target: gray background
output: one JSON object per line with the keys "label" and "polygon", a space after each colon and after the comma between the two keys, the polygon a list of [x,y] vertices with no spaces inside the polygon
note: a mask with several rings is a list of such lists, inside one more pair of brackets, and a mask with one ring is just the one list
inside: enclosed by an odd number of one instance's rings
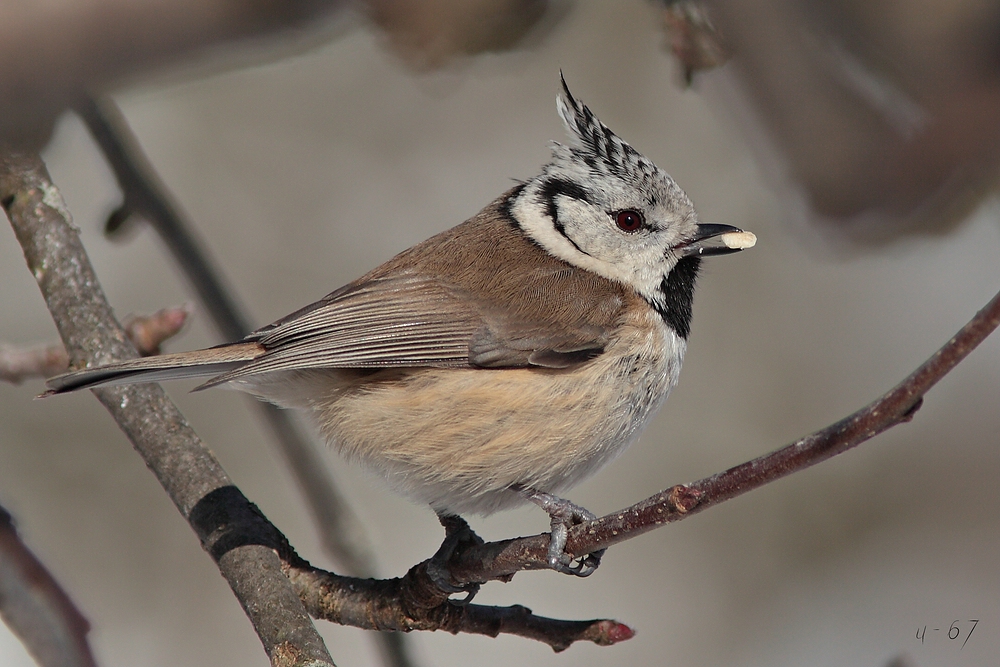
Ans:
{"label": "gray background", "polygon": [[[616,132],[673,175],[695,202],[702,219],[739,225],[757,233],[760,245],[749,253],[707,262],[697,295],[691,343],[680,385],[642,439],[617,462],[567,495],[597,513],[613,511],[666,487],[724,469],[833,421],[881,394],[933,352],[1000,288],[995,201],[948,237],[904,241],[877,253],[837,254],[782,223],[782,212],[723,102],[733,98],[725,69],[704,76],[694,91],[682,91],[650,7],[638,2],[582,3],[547,40],[525,52],[483,57],[431,75],[409,73],[369,30],[358,30],[293,58],[221,74],[175,75],[116,96],[148,154],[260,325],[265,324],[345,283],[417,241],[463,220],[548,160],[547,141],[563,137],[553,104],[561,67],[573,89]],[[610,649],[578,644],[562,654],[521,638],[411,634],[421,665],[680,665],[882,665],[903,652],[918,666],[985,664],[1000,651],[997,411],[999,339],[993,339],[932,391],[916,419],[839,458],[687,520],[614,548],[595,577],[580,581],[550,573],[522,573],[508,585],[490,584],[476,601],[499,604],[521,603],[544,615],[573,618],[614,617],[638,629],[635,639]],[[92,639],[101,665],[267,665],[250,625],[195,537],[107,415],[88,394],[36,402],[40,381],[0,387],[0,502],[15,515],[23,537],[68,589],[93,624]],[[120,198],[110,175],[78,120],[68,116],[45,154],[117,313],[148,312],[193,298],[153,233],[144,229],[122,244],[103,240],[98,227]],[[326,566],[299,494],[244,398],[226,390],[189,395],[190,384],[174,383],[168,389],[242,489],[288,536],[305,557]],[[364,518],[386,575],[396,576],[434,551],[442,535],[431,512],[390,494],[379,482],[329,456],[329,464]],[[0,226],[0,339],[16,344],[56,339],[53,327],[8,225]],[[362,631],[320,624],[339,665],[374,664],[376,653]],[[547,523],[541,511],[526,509],[472,522],[488,540],[542,531]],[[191,325],[168,349],[188,349],[220,342],[197,308]],[[0,625],[0,664],[34,664]],[[954,620],[962,621],[959,641],[943,636]],[[981,622],[963,650],[971,618]],[[923,646],[913,635],[928,625]]]}

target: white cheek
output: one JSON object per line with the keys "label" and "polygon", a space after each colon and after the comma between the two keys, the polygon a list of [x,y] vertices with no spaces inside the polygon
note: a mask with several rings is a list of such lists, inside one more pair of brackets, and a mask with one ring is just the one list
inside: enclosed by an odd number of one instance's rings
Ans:
{"label": "white cheek", "polygon": [[622,280],[648,298],[658,293],[663,277],[671,268],[660,248],[660,244],[644,233],[631,237],[616,229],[608,215],[582,203],[568,202],[561,210],[566,212],[565,217],[573,221],[573,226],[566,225],[566,233],[586,253],[611,267],[622,276]]}
{"label": "white cheek", "polygon": [[524,231],[551,254],[571,264],[632,288],[649,300],[657,298],[662,280],[670,268],[661,250],[655,245],[642,246],[625,237],[612,226],[612,222],[606,214],[583,202],[563,197],[558,200],[559,216],[564,225],[565,236],[555,229],[553,222],[539,206],[531,201],[532,193],[527,193],[515,202],[512,212]]}
{"label": "white cheek", "polygon": [[612,222],[607,214],[584,203],[564,198],[559,201],[560,220],[564,222],[565,234],[576,243],[579,248],[592,257],[618,267],[627,265],[622,262],[627,254],[624,240],[619,233],[612,229]]}
{"label": "white cheek", "polygon": [[[555,229],[553,222],[539,206],[530,200],[533,193],[526,193],[515,202],[512,208],[512,212],[524,231],[536,242],[552,255],[569,263],[574,266],[590,271],[608,279],[627,285],[633,285],[630,276],[620,270],[616,265],[581,251],[562,234]],[[567,227],[567,233],[575,234],[577,230],[570,231]],[[566,212],[568,217],[568,210],[562,203]]]}

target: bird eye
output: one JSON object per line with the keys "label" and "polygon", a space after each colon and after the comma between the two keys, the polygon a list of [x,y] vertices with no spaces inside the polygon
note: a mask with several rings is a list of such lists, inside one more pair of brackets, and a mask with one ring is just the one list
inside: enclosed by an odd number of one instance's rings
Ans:
{"label": "bird eye", "polygon": [[633,233],[639,230],[643,225],[643,218],[640,212],[633,210],[624,210],[617,213],[615,217],[615,222],[619,229],[629,233]]}

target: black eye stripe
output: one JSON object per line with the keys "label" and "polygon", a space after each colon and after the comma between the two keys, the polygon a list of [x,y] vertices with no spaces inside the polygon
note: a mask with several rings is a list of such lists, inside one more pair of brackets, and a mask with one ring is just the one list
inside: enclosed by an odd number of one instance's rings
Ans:
{"label": "black eye stripe", "polygon": [[539,191],[539,197],[545,205],[547,214],[559,227],[555,198],[560,195],[579,200],[588,203],[593,203],[590,192],[577,183],[566,179],[552,177],[543,181]]}
{"label": "black eye stripe", "polygon": [[539,191],[538,198],[545,207],[546,213],[551,220],[556,231],[565,238],[579,251],[584,254],[589,254],[582,250],[576,242],[566,234],[565,225],[559,220],[557,206],[555,200],[557,196],[561,195],[589,203],[593,203],[590,192],[577,183],[563,178],[549,177],[542,182]]}

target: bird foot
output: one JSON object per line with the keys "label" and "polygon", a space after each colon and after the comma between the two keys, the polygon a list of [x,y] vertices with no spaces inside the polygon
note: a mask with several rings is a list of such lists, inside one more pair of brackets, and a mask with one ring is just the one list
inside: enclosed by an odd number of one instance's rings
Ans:
{"label": "bird foot", "polygon": [[475,533],[464,519],[458,516],[438,513],[438,518],[445,530],[445,538],[437,551],[427,564],[426,571],[432,582],[443,591],[449,593],[466,593],[466,597],[452,602],[462,605],[470,603],[480,589],[480,584],[473,582],[458,584],[454,582],[449,567],[449,562],[456,551],[461,545],[479,545],[484,544],[484,540]]}
{"label": "bird foot", "polygon": [[580,577],[590,576],[599,566],[606,549],[596,551],[576,559],[572,558],[565,550],[568,537],[568,529],[574,525],[595,520],[596,516],[588,510],[569,501],[551,494],[519,485],[515,485],[510,488],[538,506],[549,514],[551,530],[547,559],[548,566],[559,572]]}

